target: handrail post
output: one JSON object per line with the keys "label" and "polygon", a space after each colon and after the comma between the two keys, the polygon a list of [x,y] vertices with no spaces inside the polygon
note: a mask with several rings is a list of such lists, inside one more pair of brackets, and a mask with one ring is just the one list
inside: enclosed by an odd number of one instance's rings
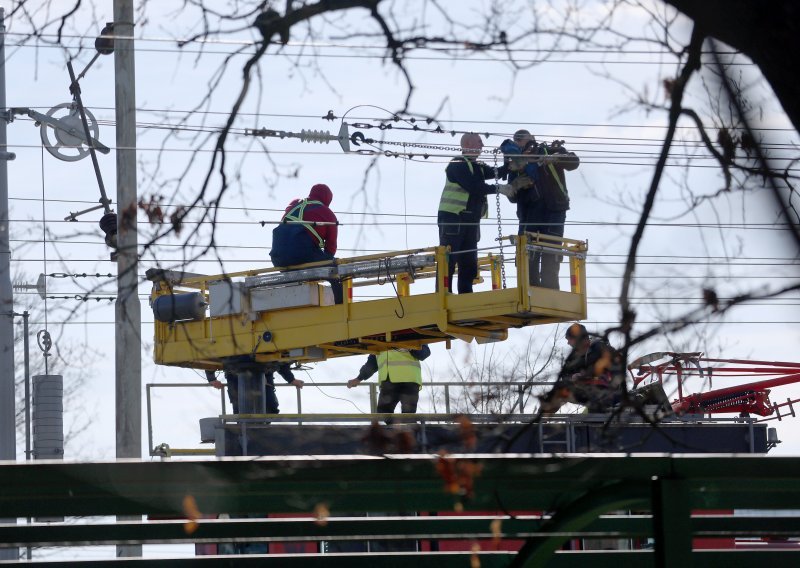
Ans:
{"label": "handrail post", "polygon": [[369,383],[370,412],[374,414],[377,412],[377,386],[373,383]]}
{"label": "handrail post", "polygon": [[154,449],[153,442],[152,416],[151,399],[151,385],[147,383],[146,388],[146,403],[147,415],[148,437],[148,453],[150,456],[154,456],[153,449]]}
{"label": "handrail post", "polygon": [[450,409],[450,395],[449,397],[450,392],[449,385],[445,385],[444,387],[445,399],[445,409],[447,414],[450,414],[451,410]]}
{"label": "handrail post", "polygon": [[341,282],[343,289],[343,302],[347,304],[352,303],[353,297],[353,278],[343,278]]}
{"label": "handrail post", "polygon": [[502,273],[501,268],[503,260],[502,255],[498,256],[492,255],[491,253],[487,256],[490,260],[490,272],[491,276],[492,290],[497,290],[502,288]]}
{"label": "handrail post", "polygon": [[519,302],[523,310],[527,311],[530,310],[530,301],[529,290],[530,286],[529,257],[529,251],[527,250],[528,238],[528,234],[524,233],[516,238],[516,257],[517,279],[517,284],[519,291]]}
{"label": "handrail post", "polygon": [[[302,398],[301,389],[297,388],[296,387],[297,412],[298,414],[302,414]],[[303,420],[298,420],[298,425],[302,425],[303,424]]]}
{"label": "handrail post", "polygon": [[402,273],[397,276],[397,292],[399,296],[406,297],[410,295],[410,291],[411,277],[408,273]]}

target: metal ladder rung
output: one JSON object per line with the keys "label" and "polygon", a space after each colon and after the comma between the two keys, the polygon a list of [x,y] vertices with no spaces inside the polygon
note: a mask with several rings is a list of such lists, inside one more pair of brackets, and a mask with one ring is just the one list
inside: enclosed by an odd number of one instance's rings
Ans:
{"label": "metal ladder rung", "polygon": [[[557,424],[539,423],[539,446],[541,451],[544,452],[546,446],[561,446],[566,454],[573,451],[573,445],[572,424],[568,422]],[[553,439],[552,433],[563,433],[563,438]],[[550,435],[545,436],[545,427],[550,426]]]}

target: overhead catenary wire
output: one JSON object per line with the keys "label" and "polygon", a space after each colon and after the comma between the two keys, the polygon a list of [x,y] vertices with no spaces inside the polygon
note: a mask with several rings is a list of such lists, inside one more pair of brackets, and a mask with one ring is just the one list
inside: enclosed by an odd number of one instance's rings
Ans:
{"label": "overhead catenary wire", "polygon": [[[435,121],[442,124],[465,124],[502,125],[516,127],[520,125],[540,127],[579,128],[634,129],[645,129],[664,130],[668,126],[661,124],[632,124],[577,122],[552,122],[532,121],[528,119],[514,120],[489,120],[461,118],[457,119],[443,118],[436,118]],[[136,109],[138,113],[147,113],[163,115],[229,116],[231,111],[194,109],[155,108],[141,107]],[[323,120],[327,118],[318,114],[309,114],[253,112],[242,111],[237,114],[243,117],[282,118]],[[348,120],[361,121],[388,122],[390,118],[386,116],[350,116]],[[754,127],[754,131],[797,132],[791,127],[765,127]],[[677,130],[696,130],[696,126],[678,125]],[[113,111],[114,107],[92,106],[92,110],[102,110]],[[30,107],[34,109],[47,110],[50,107]],[[33,120],[26,117],[20,117],[15,120]],[[113,120],[105,119],[108,124],[116,124]],[[407,116],[419,120],[425,120],[427,118]],[[334,115],[332,119],[337,120],[341,118]],[[634,138],[633,140],[646,140]]]}
{"label": "overhead catenary wire", "polygon": [[[662,141],[657,138],[607,136],[566,135],[562,133],[538,133],[540,139],[563,138],[569,146],[589,146],[580,151],[585,154],[598,154],[602,156],[655,156],[658,152],[646,152],[635,150],[615,150],[608,147],[632,146],[636,148],[659,148]],[[192,125],[180,123],[153,123],[139,121],[136,127],[142,130],[164,130],[178,132],[190,132],[214,134],[219,133],[224,129],[224,125]],[[800,143],[766,141],[761,145],[764,149],[776,151],[800,151]],[[705,150],[705,143],[699,139],[678,140],[671,146],[678,148]],[[397,145],[411,147],[418,146],[419,143],[411,141],[375,141],[374,144]],[[443,134],[452,137],[453,132],[460,134],[468,131],[455,131],[449,130],[439,133],[428,130],[411,130],[416,134]],[[499,138],[511,138],[514,133],[492,131],[479,134]],[[455,156],[460,147],[456,142],[451,143],[437,143],[436,147],[450,148]],[[230,127],[229,131],[234,134],[245,135],[249,128],[237,127]],[[115,120],[97,119],[98,124],[106,126],[116,126]],[[671,157],[686,157],[697,158],[696,154],[679,154],[672,152]],[[34,122],[33,119],[23,117],[16,120]],[[602,143],[602,149],[596,149],[598,143]],[[701,156],[705,159],[714,159],[710,156]],[[22,145],[19,147],[36,147],[29,145]],[[403,132],[398,127],[392,130]],[[331,152],[337,154],[342,152]]]}
{"label": "overhead catenary wire", "polygon": [[[786,222],[763,223],[729,222],[651,222],[648,226],[655,227],[692,229],[697,228],[708,228],[717,229],[721,228],[751,230],[784,231],[793,224]],[[39,223],[72,225],[87,224],[97,224],[93,221],[80,220],[70,221],[60,219],[32,219],[16,218],[8,220],[11,222],[35,224]],[[259,225],[263,227],[270,225],[277,225],[282,221],[277,220],[244,221],[236,220],[216,220],[214,225],[246,226]],[[572,221],[566,223],[566,226],[604,226],[627,227],[636,226],[635,222],[585,221]],[[403,221],[354,221],[352,222],[337,222],[338,226],[404,226]],[[407,225],[416,226],[437,226],[437,221],[411,221]],[[183,220],[183,225],[189,225],[207,223],[206,221]],[[516,219],[503,219],[508,222],[517,223]],[[322,221],[316,224],[323,225]],[[460,223],[464,225],[468,223]]]}
{"label": "overhead catenary wire", "polygon": [[[611,53],[673,55],[674,53],[665,49],[653,49],[595,48],[582,48],[577,50],[564,48],[533,48],[515,47],[511,45],[480,47],[484,51],[488,49],[504,52],[569,53],[578,52],[582,53],[605,54]],[[228,45],[253,46],[260,42],[250,39],[240,39],[205,37],[194,38],[186,37],[181,38],[162,36],[123,36],[116,36],[122,39],[133,39],[139,42],[175,43],[181,45],[191,43],[217,45]],[[286,45],[290,47],[321,47],[355,49],[386,49],[385,44],[348,43],[328,41],[290,40]],[[39,39],[78,39],[95,41],[97,35],[87,34],[72,34],[64,33],[58,34],[38,33],[34,36],[28,33],[20,32],[6,32],[6,36],[32,37]],[[453,51],[458,50],[475,51],[475,47],[470,47],[462,43],[456,44],[442,44],[434,39],[422,46],[414,46],[414,49],[421,49],[435,51]],[[701,54],[736,55],[742,55],[738,50],[701,50]]]}
{"label": "overhead catenary wire", "polygon": [[[800,265],[800,257],[778,257],[738,256],[734,258],[722,256],[717,256],[685,254],[683,255],[640,255],[638,265],[655,265],[672,266],[676,265],[697,266],[703,265],[718,266],[785,266]],[[602,260],[604,258],[626,258],[625,254],[592,254],[585,260],[589,264],[621,265],[625,262]],[[106,247],[105,243],[96,241],[64,241],[57,238],[46,240],[47,244],[58,244],[62,246],[84,245],[89,246]],[[215,243],[211,249],[240,250],[267,250],[270,246],[264,245],[228,245]],[[109,273],[105,274],[95,273],[69,274],[61,272],[48,274],[47,276],[63,278],[92,277],[115,278],[113,274]],[[209,244],[191,243],[186,244],[176,243],[158,243],[161,248],[200,249],[209,248]],[[368,254],[393,252],[387,249],[351,248],[340,247],[338,251],[363,253]],[[10,239],[10,242],[23,243],[40,243],[41,239]],[[673,259],[661,262],[646,259]]]}
{"label": "overhead catenary wire", "polygon": [[[343,155],[352,157],[363,156],[375,156],[398,159],[403,158],[413,158],[417,161],[435,164],[443,164],[450,160],[456,154],[428,154],[426,158],[421,152],[411,152],[407,155],[400,152],[390,152],[386,154],[377,150],[370,150],[368,154],[363,152],[353,152]],[[609,165],[639,168],[650,167],[655,164],[655,160],[649,160],[642,157],[623,157],[613,161],[596,158],[583,159],[582,164]],[[719,165],[711,156],[693,157],[685,157],[694,161],[701,160],[715,163],[704,164],[679,162],[680,158],[671,158],[666,167],[673,168],[712,169],[719,170]],[[137,152],[180,153],[192,153],[213,154],[219,150],[208,148],[174,148],[152,147],[136,147]],[[269,154],[278,155],[313,156],[325,156],[342,155],[341,151],[285,150],[269,150]],[[245,149],[226,149],[225,154],[244,155],[242,154],[261,155],[267,153],[263,150]],[[781,160],[799,164],[795,167],[779,168],[779,172],[791,173],[800,172],[800,161],[794,159],[786,158]],[[39,145],[18,144],[14,148],[39,148]],[[760,173],[759,168],[752,168],[754,174]],[[126,149],[112,146],[109,148],[115,150]]]}
{"label": "overhead catenary wire", "polygon": [[[698,297],[681,296],[665,297],[644,296],[630,298],[634,304],[645,306],[698,306],[707,305],[706,301]],[[50,299],[77,300],[85,302],[94,300],[99,301],[116,299],[116,295],[99,291],[60,291],[56,294],[46,296]],[[774,297],[776,298],[760,298],[742,302],[738,307],[743,308],[800,306],[800,299],[792,301],[785,298]],[[613,296],[587,296],[588,305],[618,305],[619,299]],[[368,299],[390,299],[396,297],[394,293],[378,294],[363,294],[359,293],[355,297],[357,301]],[[150,293],[139,293],[138,296],[142,302],[149,302]],[[22,291],[15,294],[19,295],[38,296],[38,292]],[[718,301],[725,302],[739,298],[729,297],[720,297]]]}
{"label": "overhead catenary wire", "polygon": [[[432,219],[437,219],[437,215],[428,213],[353,211],[345,211],[337,210],[337,216],[356,216],[380,218],[385,217]],[[236,211],[274,213],[282,215],[286,209],[277,207],[239,206],[198,204],[194,207],[199,210],[212,209],[223,211]],[[619,221],[586,221],[569,219],[565,222],[566,226],[578,226],[595,225],[610,226],[633,225],[635,224]],[[46,203],[64,203],[80,205],[96,205],[97,201],[54,198],[47,198]],[[719,224],[671,222],[666,225],[707,226],[719,227]],[[158,202],[161,207],[184,208],[189,207],[187,203]],[[42,199],[14,196],[8,200],[17,201],[30,201],[39,203]],[[777,224],[772,222],[765,223],[731,223],[738,226],[748,226],[752,224],[760,226],[768,225],[773,226]],[[503,223],[517,223],[518,219],[504,216]],[[33,222],[42,222],[41,219],[28,219],[22,221]],[[259,223],[261,221],[240,221],[244,224]],[[68,223],[86,222],[87,221],[76,220]],[[655,226],[660,226],[660,221],[654,221]],[[386,251],[389,249],[373,249],[377,251]],[[732,224],[725,222],[719,222],[724,225]],[[685,255],[673,255],[677,257],[682,257]],[[608,256],[596,254],[592,256]],[[238,245],[246,248],[246,245]]]}
{"label": "overhead catenary wire", "polygon": [[[504,47],[497,49],[469,49],[459,46],[437,50],[421,47],[412,48],[418,51],[447,51],[446,56],[415,55],[410,47],[402,57],[405,60],[430,61],[463,61],[507,64],[511,63],[522,64],[548,63],[593,64],[613,65],[617,64],[640,65],[666,64],[660,57],[670,53],[666,51],[626,51],[554,50],[524,51],[520,48]],[[290,58],[353,59],[386,59],[387,46],[352,47],[345,45],[330,46],[316,45],[314,50],[289,51],[285,48],[308,47],[304,45],[294,46],[286,44],[279,52],[270,54]],[[229,46],[238,48],[233,50],[198,48],[185,48],[190,42],[179,45],[180,40],[176,40],[174,47],[168,48],[136,46],[135,51],[139,53],[155,53],[184,54],[208,56],[245,57],[252,56],[252,53],[242,48],[257,48],[261,42],[243,40],[239,43],[206,41],[201,43],[219,46]],[[18,49],[92,49],[96,38],[84,36],[79,38],[88,42],[68,45],[62,43],[18,41],[7,46]],[[638,60],[624,59],[616,60],[607,58],[587,59],[573,59],[568,57],[578,54],[636,56],[651,55],[657,59]],[[737,52],[727,52],[730,60],[725,62],[725,66],[755,66],[757,65]],[[338,49],[356,49],[360,53],[322,53],[319,49]],[[533,58],[513,57],[514,53],[541,53],[543,57]],[[373,50],[377,53],[363,53],[363,50]],[[469,55],[457,55],[453,53],[463,52]],[[705,51],[704,55],[712,55],[711,51]],[[745,60],[734,60],[741,56]],[[36,39],[43,37],[37,33]],[[488,57],[495,53],[498,57]]]}

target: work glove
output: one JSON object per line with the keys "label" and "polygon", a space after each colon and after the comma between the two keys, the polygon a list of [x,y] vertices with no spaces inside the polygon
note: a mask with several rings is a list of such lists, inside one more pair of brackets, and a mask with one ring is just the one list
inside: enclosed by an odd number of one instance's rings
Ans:
{"label": "work glove", "polygon": [[515,198],[517,191],[513,186],[513,182],[512,184],[499,185],[497,190],[500,194],[504,195],[510,199]]}
{"label": "work glove", "polygon": [[533,180],[526,176],[521,176],[514,179],[510,184],[513,189],[515,194],[519,191],[533,186],[534,184]]}

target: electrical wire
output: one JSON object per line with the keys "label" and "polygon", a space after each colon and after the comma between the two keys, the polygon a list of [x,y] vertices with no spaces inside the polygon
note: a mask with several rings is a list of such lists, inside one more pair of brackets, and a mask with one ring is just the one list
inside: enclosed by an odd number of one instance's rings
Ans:
{"label": "electrical wire", "polygon": [[[791,227],[792,223],[785,222],[776,223],[699,222],[695,223],[685,222],[654,222],[647,225],[651,227],[690,229],[702,228],[780,231],[784,231]],[[95,225],[96,221],[84,220],[68,221],[61,219],[9,219],[10,222],[22,224],[38,224],[43,222],[49,224],[84,225]],[[249,226],[260,225],[261,227],[280,224],[280,220],[242,221],[215,220],[214,226]],[[580,221],[566,222],[566,226],[583,227],[589,226],[618,227],[624,227],[637,226],[632,222]],[[359,222],[337,222],[338,227],[347,226],[404,226],[403,221],[361,221]],[[420,221],[416,222],[409,222],[408,225],[422,227],[439,225],[434,221]],[[182,225],[196,225],[208,223],[205,221],[182,220]],[[143,224],[147,225],[147,221],[143,220]],[[510,222],[517,223],[517,219]]]}
{"label": "electrical wire", "polygon": [[[614,60],[605,58],[589,59],[579,59],[563,58],[553,59],[546,57],[557,52],[546,52],[545,57],[531,58],[508,57],[512,50],[495,51],[491,50],[471,50],[469,55],[459,55],[449,54],[445,57],[413,55],[408,52],[402,56],[403,60],[414,61],[440,61],[445,62],[462,61],[509,64],[565,64],[640,65],[664,64],[657,59],[639,60],[622,59]],[[177,47],[173,48],[154,48],[135,45],[134,49],[136,53],[172,54],[179,55],[187,54],[208,56],[213,55],[232,57],[252,57],[252,53],[241,47],[257,47],[261,42],[248,42],[233,50]],[[271,54],[296,59],[306,58],[323,59],[374,59],[385,60],[388,48],[384,46],[379,53],[322,53],[318,51],[293,51],[284,50]],[[91,38],[91,44],[68,45],[39,42],[19,42],[6,45],[15,50],[24,49],[93,49],[95,38]],[[724,64],[729,67],[758,67],[751,60],[735,61],[731,60]],[[557,53],[570,56],[585,52],[565,50]],[[485,56],[496,52],[499,58]],[[653,53],[654,57],[663,54]],[[621,53],[617,55],[628,55],[628,53]],[[710,64],[709,60],[701,63]]]}
{"label": "electrical wire", "polygon": [[368,414],[360,409],[352,400],[334,396],[327,393],[320,387],[316,384],[311,375],[306,369],[301,369],[307,374],[308,378],[312,385],[316,387],[319,392],[328,398],[347,402],[353,406],[356,410],[362,414]]}
{"label": "electrical wire", "polygon": [[[521,125],[542,127],[577,128],[632,129],[667,130],[667,125],[647,124],[593,123],[583,122],[532,122],[528,119],[499,121],[495,120],[467,119],[435,119],[439,124],[475,124],[517,126]],[[149,113],[163,115],[177,114],[181,115],[222,116],[226,117],[230,115],[230,111],[203,110],[197,109],[172,109],[140,107],[136,109],[137,113]],[[277,118],[308,119],[328,119],[326,117],[315,114],[272,113],[260,113],[238,112],[238,116]],[[350,116],[350,120],[363,121],[386,122],[388,117],[360,116]],[[769,131],[797,133],[795,129],[788,127],[764,127],[752,129],[758,131]],[[91,110],[98,110],[115,111],[114,107],[93,106]],[[677,125],[677,130],[696,130],[696,126]],[[46,111],[51,107],[30,107]],[[631,140],[648,140],[661,142],[657,139],[642,139],[634,138]],[[26,117],[20,117],[15,120],[33,120]],[[336,120],[341,118],[333,115],[331,119]],[[601,139],[605,137],[595,137]]]}
{"label": "electrical wire", "polygon": [[[738,256],[734,258],[723,256],[716,256],[683,254],[684,255],[637,255],[637,259],[678,259],[662,262],[648,262],[644,264],[659,265],[669,265],[678,264],[693,265],[697,264],[718,265],[773,265],[754,261],[773,261],[781,265],[800,263],[800,257],[778,257],[774,256],[764,257]],[[105,243],[100,241],[65,241],[57,237],[46,241],[47,243],[67,246],[80,245],[100,246],[106,247]],[[215,243],[212,249],[253,250],[265,250],[270,247],[263,245],[228,245]],[[620,264],[620,263],[598,260],[603,257],[627,259],[627,254],[592,254],[587,259],[587,263],[600,264]],[[197,248],[201,249],[208,248],[208,244],[190,243],[159,243],[158,247],[169,248],[192,249]],[[338,251],[364,253],[391,253],[390,249],[346,248],[339,247]],[[13,243],[40,243],[41,239],[9,239]],[[98,276],[114,277],[111,273],[103,275],[94,275]],[[77,273],[66,276],[78,277]]]}
{"label": "electrical wire", "polygon": [[[676,55],[672,52],[665,49],[655,49],[643,50],[616,48],[569,49],[565,48],[522,48],[509,45],[488,46],[480,51],[515,52],[542,53],[576,53],[642,55]],[[138,42],[157,42],[183,44],[194,43],[200,44],[223,45],[256,46],[259,42],[253,40],[237,39],[201,38],[189,38],[134,36],[114,36],[120,39],[129,39]],[[367,44],[337,43],[313,41],[289,41],[285,46],[292,47],[309,47],[355,49],[386,49],[386,44]],[[67,39],[77,39],[95,41],[96,36],[85,34],[55,34],[37,33],[35,37],[39,39],[49,38],[54,40]],[[419,49],[433,51],[475,51],[475,48],[460,44],[438,46],[434,45],[414,46],[414,49]],[[742,55],[740,51],[733,50],[725,51],[701,50],[701,54],[733,55]],[[30,33],[16,32],[6,32],[6,36],[30,37]]]}

